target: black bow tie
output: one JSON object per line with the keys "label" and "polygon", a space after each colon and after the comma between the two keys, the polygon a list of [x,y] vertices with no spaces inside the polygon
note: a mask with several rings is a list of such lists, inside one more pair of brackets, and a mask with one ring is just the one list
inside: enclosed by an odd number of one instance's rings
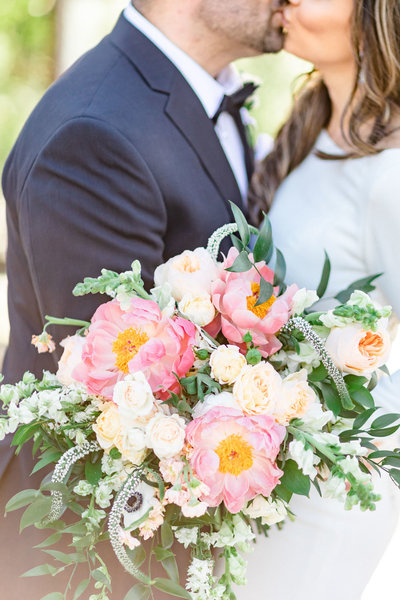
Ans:
{"label": "black bow tie", "polygon": [[246,84],[241,88],[232,94],[230,95],[224,95],[219,107],[216,112],[212,119],[215,125],[221,113],[226,112],[230,114],[235,118],[237,114],[243,106],[248,98],[254,93],[258,86],[251,82]]}
{"label": "black bow tie", "polygon": [[254,153],[248,142],[246,131],[240,114],[240,110],[246,101],[254,92],[258,86],[253,83],[248,83],[237,91],[230,95],[224,95],[220,105],[212,120],[215,126],[221,113],[225,112],[231,115],[235,123],[243,145],[245,164],[249,182],[254,170]]}

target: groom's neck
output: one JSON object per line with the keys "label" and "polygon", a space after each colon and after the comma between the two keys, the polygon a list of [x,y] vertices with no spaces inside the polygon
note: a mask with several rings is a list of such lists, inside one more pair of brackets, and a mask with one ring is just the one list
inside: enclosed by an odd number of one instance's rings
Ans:
{"label": "groom's neck", "polygon": [[176,1],[168,2],[156,0],[132,0],[133,5],[145,18],[162,32],[167,38],[199,64],[210,74],[215,77],[230,63],[243,55],[231,40],[227,40],[214,32],[209,30],[199,17],[196,8],[199,0],[190,0],[186,2]]}

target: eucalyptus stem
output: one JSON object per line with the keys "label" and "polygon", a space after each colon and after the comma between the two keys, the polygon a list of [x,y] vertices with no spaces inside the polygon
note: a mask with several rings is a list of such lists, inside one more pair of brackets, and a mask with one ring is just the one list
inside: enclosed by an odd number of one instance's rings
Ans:
{"label": "eucalyptus stem", "polygon": [[46,331],[47,327],[51,325],[57,325],[74,326],[84,328],[88,328],[91,323],[87,321],[65,317],[63,318],[59,318],[46,315],[45,318],[47,322],[44,327],[43,331]]}

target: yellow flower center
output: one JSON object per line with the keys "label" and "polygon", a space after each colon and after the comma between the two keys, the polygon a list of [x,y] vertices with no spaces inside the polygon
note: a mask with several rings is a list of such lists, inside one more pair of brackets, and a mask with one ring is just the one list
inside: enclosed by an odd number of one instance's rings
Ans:
{"label": "yellow flower center", "polygon": [[268,301],[261,304],[257,306],[255,306],[259,298],[260,286],[258,283],[251,283],[251,287],[252,295],[247,297],[247,309],[255,314],[258,318],[263,319],[272,305],[276,300],[276,298],[273,294]]}
{"label": "yellow flower center", "polygon": [[129,374],[128,364],[131,359],[136,355],[142,345],[143,345],[149,340],[149,336],[137,329],[131,328],[119,333],[117,338],[113,343],[112,349],[116,356],[115,366],[117,366],[119,370],[126,374]]}
{"label": "yellow flower center", "polygon": [[186,273],[192,273],[198,271],[200,268],[200,263],[197,257],[193,255],[184,254],[180,259],[173,262],[173,268],[181,272]]}
{"label": "yellow flower center", "polygon": [[232,434],[221,441],[215,451],[220,460],[219,471],[223,473],[229,473],[236,476],[242,472],[249,469],[253,464],[253,459],[252,448],[250,444],[244,440],[242,436],[238,434]]}

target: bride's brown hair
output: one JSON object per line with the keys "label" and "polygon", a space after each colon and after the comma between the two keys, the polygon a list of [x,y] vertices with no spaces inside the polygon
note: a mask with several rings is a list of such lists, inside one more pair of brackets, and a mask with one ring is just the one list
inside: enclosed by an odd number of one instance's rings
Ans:
{"label": "bride's brown hair", "polygon": [[[344,157],[357,157],[379,153],[378,142],[391,133],[390,126],[392,114],[400,108],[400,0],[354,0],[354,8],[352,20],[352,44],[357,66],[357,74],[352,94],[348,101],[350,105],[356,94],[359,99],[351,111],[348,132],[342,132],[354,148],[354,152]],[[320,74],[315,70],[306,76],[306,81],[296,96],[293,109],[288,119],[277,134],[273,150],[259,166],[253,178],[249,196],[249,206],[253,222],[259,223],[262,210],[266,211],[270,208],[275,192],[285,177],[299,165],[312,150],[322,129],[328,125],[331,117],[331,103],[328,91]],[[360,127],[367,122],[372,122],[372,129],[368,139],[363,138]]]}

